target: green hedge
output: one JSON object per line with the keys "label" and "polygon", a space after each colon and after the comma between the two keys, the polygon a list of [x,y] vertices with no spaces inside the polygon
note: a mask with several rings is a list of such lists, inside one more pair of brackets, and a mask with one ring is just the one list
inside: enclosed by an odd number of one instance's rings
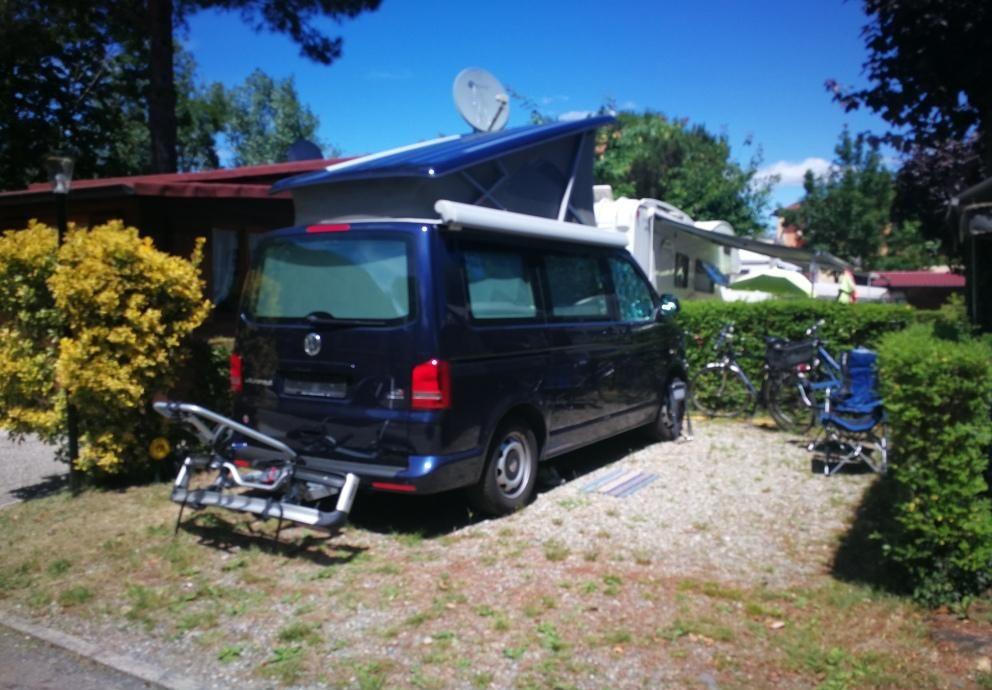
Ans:
{"label": "green hedge", "polygon": [[960,601],[992,585],[992,504],[985,478],[992,439],[992,349],[987,342],[965,338],[950,340],[936,337],[932,326],[919,325],[885,336],[879,346],[880,380],[889,421],[891,501],[880,529],[884,556],[907,571],[916,598],[933,606]]}
{"label": "green hedge", "polygon": [[933,324],[944,332],[958,332],[963,329],[964,313],[962,305],[955,302],[945,309],[934,311],[921,311],[906,305],[870,303],[846,304],[817,300],[774,300],[757,303],[732,303],[716,301],[683,301],[679,319],[687,334],[686,353],[691,374],[713,358],[715,337],[724,323],[732,320],[735,324],[735,345],[742,365],[757,385],[761,372],[765,348],[764,336],[777,336],[789,339],[800,339],[808,327],[819,319],[826,320],[819,333],[830,352],[836,356],[845,350],[857,346],[876,347],[883,335],[920,322]]}

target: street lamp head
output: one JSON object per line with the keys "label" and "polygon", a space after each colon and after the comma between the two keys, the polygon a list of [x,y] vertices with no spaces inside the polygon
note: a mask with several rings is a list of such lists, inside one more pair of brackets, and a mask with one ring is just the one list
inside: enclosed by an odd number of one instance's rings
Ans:
{"label": "street lamp head", "polygon": [[74,165],[74,158],[70,155],[56,153],[49,155],[46,159],[46,168],[48,172],[48,178],[52,185],[53,192],[57,194],[68,194],[71,184]]}

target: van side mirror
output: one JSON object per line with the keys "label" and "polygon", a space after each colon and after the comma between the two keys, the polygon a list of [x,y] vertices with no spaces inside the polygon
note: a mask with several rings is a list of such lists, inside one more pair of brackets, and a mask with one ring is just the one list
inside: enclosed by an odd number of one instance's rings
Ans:
{"label": "van side mirror", "polygon": [[664,293],[660,299],[660,305],[656,308],[655,315],[655,320],[658,321],[673,317],[680,311],[680,303],[677,297],[669,293]]}

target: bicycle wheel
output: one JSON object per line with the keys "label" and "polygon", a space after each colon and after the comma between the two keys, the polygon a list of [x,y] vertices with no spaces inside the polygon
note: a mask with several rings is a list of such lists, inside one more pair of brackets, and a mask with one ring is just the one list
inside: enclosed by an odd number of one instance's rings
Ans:
{"label": "bicycle wheel", "polygon": [[779,428],[785,431],[800,434],[807,432],[813,425],[816,415],[814,400],[804,381],[791,372],[782,372],[774,375],[768,382],[766,405],[770,414]]}
{"label": "bicycle wheel", "polygon": [[754,410],[756,398],[743,373],[723,364],[710,364],[694,376],[690,385],[690,394],[694,408],[709,417],[750,415]]}

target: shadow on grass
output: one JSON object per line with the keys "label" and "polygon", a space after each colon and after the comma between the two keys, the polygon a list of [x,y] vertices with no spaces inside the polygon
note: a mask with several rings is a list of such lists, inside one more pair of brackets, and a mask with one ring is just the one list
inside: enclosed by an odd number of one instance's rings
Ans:
{"label": "shadow on grass", "polygon": [[[471,511],[464,491],[451,491],[440,494],[425,496],[409,496],[397,494],[368,492],[360,494],[356,499],[349,521],[359,528],[379,533],[415,534],[425,538],[433,538],[451,533],[487,519]],[[538,494],[548,491],[566,482],[576,480],[651,444],[645,435],[637,431],[628,432],[564,455],[542,464],[537,487]]]}
{"label": "shadow on grass", "polygon": [[909,593],[907,573],[883,557],[882,540],[877,536],[888,531],[895,497],[895,485],[889,476],[882,476],[869,487],[856,511],[854,520],[848,531],[841,539],[833,560],[831,574],[841,581],[864,585],[895,594],[904,595]]}
{"label": "shadow on grass", "polygon": [[[289,558],[302,558],[321,566],[340,565],[351,561],[367,549],[342,543],[335,540],[337,533],[318,534],[308,531],[299,536],[295,536],[296,528],[290,523],[284,523],[285,533],[277,540],[274,533],[256,531],[251,523],[227,520],[222,516],[212,512],[194,513],[180,523],[179,529],[196,537],[200,545],[227,552],[254,547],[266,552]],[[268,520],[267,524],[274,524],[275,520]],[[291,541],[287,538],[287,534],[293,535]]]}

